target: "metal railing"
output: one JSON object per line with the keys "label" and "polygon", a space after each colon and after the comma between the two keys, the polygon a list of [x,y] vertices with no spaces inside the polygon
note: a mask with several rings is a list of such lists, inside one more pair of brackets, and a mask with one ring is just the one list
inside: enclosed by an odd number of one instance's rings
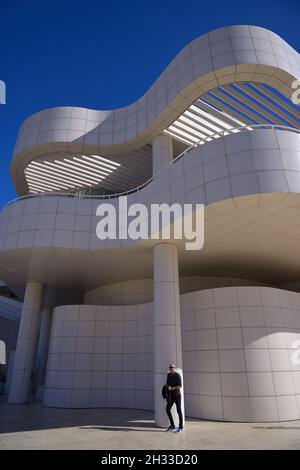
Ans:
{"label": "metal railing", "polygon": [[118,198],[121,196],[126,196],[140,191],[143,189],[155,179],[164,171],[180,159],[188,154],[192,150],[216,139],[229,135],[242,132],[250,132],[257,129],[268,129],[288,131],[296,133],[300,135],[300,129],[280,125],[262,124],[256,125],[246,125],[230,129],[213,134],[190,146],[184,151],[169,163],[160,169],[156,174],[152,176],[145,182],[137,187],[118,193],[102,195],[90,195],[81,193],[47,192],[22,196],[14,199],[10,201],[2,207],[2,209],[21,200],[32,199],[38,197],[63,197],[77,199],[96,199],[100,200],[103,199],[108,200]]}

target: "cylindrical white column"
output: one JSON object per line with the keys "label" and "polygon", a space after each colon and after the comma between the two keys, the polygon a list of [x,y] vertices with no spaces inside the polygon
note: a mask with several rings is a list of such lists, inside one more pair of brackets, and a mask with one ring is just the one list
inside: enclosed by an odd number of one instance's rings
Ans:
{"label": "cylindrical white column", "polygon": [[35,365],[35,388],[37,389],[37,393],[39,396],[39,388],[44,384],[46,364],[47,363],[48,349],[50,336],[52,313],[52,309],[48,308],[42,310],[42,314],[37,351]]}
{"label": "cylindrical white column", "polygon": [[173,160],[173,146],[171,137],[163,134],[158,136],[153,139],[152,146],[152,157],[153,175],[159,172],[158,171],[169,163]]}
{"label": "cylindrical white column", "polygon": [[5,394],[8,394],[10,388],[12,377],[14,365],[15,351],[11,351],[9,357],[8,368],[7,372],[7,376],[5,386]]}
{"label": "cylindrical white column", "polygon": [[31,377],[38,338],[38,330],[42,300],[43,286],[41,283],[33,282],[28,282],[26,288],[18,337],[15,357],[14,362],[14,366],[8,401],[10,403],[25,403],[28,401],[31,382]]}
{"label": "cylindrical white column", "polygon": [[[182,356],[181,333],[180,308],[177,246],[168,242],[155,245],[153,249],[154,273],[154,363],[154,373],[155,377],[154,384],[155,389],[154,394],[155,422],[158,427],[166,427],[168,424],[168,418],[166,412],[166,401],[162,399],[161,391],[162,387],[166,382],[166,375],[168,371],[168,367],[170,363],[175,363],[177,367],[182,370]],[[178,423],[178,416],[176,412],[176,406],[173,405],[172,412],[175,424]],[[181,390],[182,398],[182,410],[184,418],[184,401],[183,390]]]}

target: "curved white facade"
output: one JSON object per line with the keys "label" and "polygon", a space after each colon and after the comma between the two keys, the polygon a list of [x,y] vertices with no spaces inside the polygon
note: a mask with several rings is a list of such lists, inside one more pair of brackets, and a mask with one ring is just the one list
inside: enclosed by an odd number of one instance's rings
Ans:
{"label": "curved white facade", "polygon": [[152,142],[153,138],[165,130],[195,99],[218,86],[243,81],[266,83],[278,90],[285,96],[291,98],[291,82],[300,76],[300,65],[299,54],[275,33],[253,26],[233,26],[211,32],[195,40],[181,51],[145,94],[136,102],[124,108],[108,111],[89,110],[82,108],[54,108],[40,112],[27,119],[20,130],[11,169],[16,186],[20,194],[26,194],[27,186],[24,177],[24,167],[34,159],[48,157],[52,160],[61,158],[66,155],[76,153],[89,155],[94,153],[114,159],[120,163],[124,158],[130,185],[130,174],[132,179],[139,161],[146,159],[145,155],[137,154],[131,163],[129,155]]}
{"label": "curved white facade", "polygon": [[[300,294],[272,288],[247,286],[219,288],[199,291],[181,296],[182,345],[186,415],[201,419],[235,421],[270,421],[293,420],[300,418],[300,364],[296,360],[295,342],[300,341]],[[44,402],[47,406],[66,407],[116,407],[154,409],[153,355],[154,351],[153,324],[153,303],[146,303],[138,305],[116,306],[97,306],[89,305],[58,307],[54,311],[45,387]]]}
{"label": "curved white facade", "polygon": [[300,363],[296,360],[297,352],[295,348],[300,338],[299,294],[273,288],[259,287],[232,287],[207,290],[184,295],[181,304],[182,317],[183,359],[185,374],[186,414],[203,419],[250,422],[279,421],[299,419],[300,403]]}
{"label": "curved white facade", "polygon": [[[21,297],[25,297],[9,400],[16,403],[25,402],[31,389],[32,372],[38,376],[38,386],[44,385],[44,405],[64,407],[130,407],[154,410],[157,426],[165,426],[166,418],[160,393],[169,361],[183,370],[186,415],[196,418],[235,421],[277,421],[299,418],[299,366],[291,361],[292,350],[299,340],[300,220],[300,110],[291,100],[293,81],[300,78],[300,55],[274,33],[258,27],[236,26],[214,31],[194,41],[182,50],[142,98],[125,108],[109,111],[97,111],[80,108],[58,108],[42,111],[27,119],[20,130],[11,167],[12,175],[20,198],[5,206],[0,213],[0,277]],[[128,204],[178,203],[205,204],[205,238],[203,250],[185,251],[183,242],[172,238],[165,242],[154,240],[99,240],[96,235],[97,206],[108,202],[114,205],[118,217],[120,194],[128,195]],[[50,322],[52,324],[45,382],[44,375]]]}

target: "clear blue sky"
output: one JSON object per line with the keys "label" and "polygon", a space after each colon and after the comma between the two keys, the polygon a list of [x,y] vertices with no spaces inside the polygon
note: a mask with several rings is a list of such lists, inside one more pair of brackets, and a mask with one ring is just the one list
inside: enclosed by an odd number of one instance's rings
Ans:
{"label": "clear blue sky", "polygon": [[0,206],[16,196],[9,172],[9,166],[18,130],[22,122],[34,112],[48,107],[70,105],[103,109],[120,107],[130,103],[140,97],[179,51],[193,39],[215,28],[233,24],[252,24],[269,28],[280,35],[300,52],[300,0],[174,0],[170,1],[158,0],[106,0],[0,0],[0,80],[5,80],[7,87],[7,105],[0,105]]}

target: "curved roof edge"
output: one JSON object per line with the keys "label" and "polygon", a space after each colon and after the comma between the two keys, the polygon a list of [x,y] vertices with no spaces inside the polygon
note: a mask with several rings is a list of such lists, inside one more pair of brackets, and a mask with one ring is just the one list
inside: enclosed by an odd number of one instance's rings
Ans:
{"label": "curved roof edge", "polygon": [[123,108],[103,111],[74,107],[51,108],[37,113],[27,119],[20,129],[11,166],[11,174],[19,194],[24,194],[27,188],[23,172],[29,162],[44,154],[64,151],[90,153],[111,156],[137,149],[152,141],[154,137],[162,132],[197,98],[211,89],[229,83],[245,80],[255,82],[267,83],[289,98],[292,93],[291,82],[296,79],[300,79],[300,59],[298,53],[275,33],[257,26],[231,26],[212,31],[194,40],[182,49],[144,95],[135,102]]}

